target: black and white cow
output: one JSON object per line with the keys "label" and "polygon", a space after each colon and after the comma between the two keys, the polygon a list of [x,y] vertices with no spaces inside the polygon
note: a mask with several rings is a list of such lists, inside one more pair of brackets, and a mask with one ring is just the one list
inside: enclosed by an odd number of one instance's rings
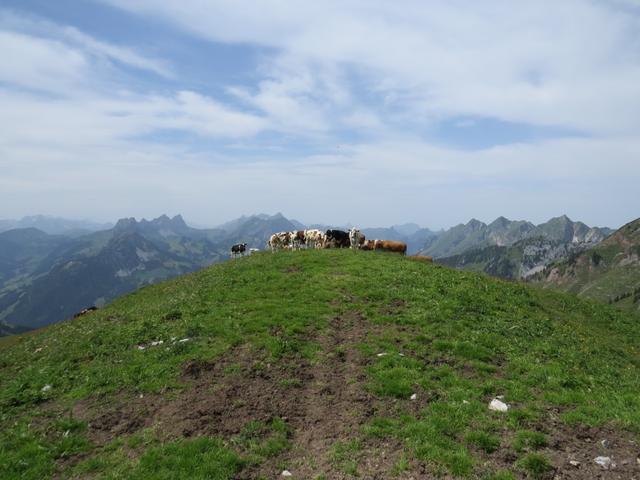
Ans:
{"label": "black and white cow", "polygon": [[347,232],[340,230],[328,229],[325,234],[325,248],[350,248],[350,243],[349,235]]}
{"label": "black and white cow", "polygon": [[238,256],[238,255],[243,256],[244,256],[246,249],[247,244],[245,243],[241,243],[243,244],[236,244],[231,247],[231,257],[234,258]]}

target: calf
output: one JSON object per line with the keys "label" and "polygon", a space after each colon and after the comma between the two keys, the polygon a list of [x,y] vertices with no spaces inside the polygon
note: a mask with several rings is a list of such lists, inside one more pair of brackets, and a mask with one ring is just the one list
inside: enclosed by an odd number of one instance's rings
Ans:
{"label": "calf", "polygon": [[330,247],[339,248],[349,248],[350,246],[349,234],[347,232],[340,230],[328,229],[325,234],[325,248],[332,248]]}
{"label": "calf", "polygon": [[243,244],[236,244],[231,247],[231,257],[234,258],[238,256],[239,255],[244,256],[246,249],[246,243],[241,243]]}

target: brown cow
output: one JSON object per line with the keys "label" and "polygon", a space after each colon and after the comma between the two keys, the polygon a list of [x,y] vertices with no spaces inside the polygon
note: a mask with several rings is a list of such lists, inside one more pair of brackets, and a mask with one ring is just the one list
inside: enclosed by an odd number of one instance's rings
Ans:
{"label": "brown cow", "polygon": [[410,257],[414,260],[426,263],[432,263],[433,261],[433,257],[430,256],[416,255],[412,257]]}
{"label": "brown cow", "polygon": [[374,249],[379,250],[396,253],[400,253],[402,255],[406,254],[407,247],[406,243],[397,241],[385,240],[374,240]]}

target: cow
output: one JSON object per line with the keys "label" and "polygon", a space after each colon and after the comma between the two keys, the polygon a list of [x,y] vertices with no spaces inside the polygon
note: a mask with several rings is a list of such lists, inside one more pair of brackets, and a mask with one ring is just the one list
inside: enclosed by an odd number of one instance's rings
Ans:
{"label": "cow", "polygon": [[301,231],[295,231],[289,232],[291,237],[291,248],[294,250],[299,249],[304,245],[306,245],[305,240],[305,231],[299,230]]}
{"label": "cow", "polygon": [[406,254],[407,247],[406,243],[397,241],[385,240],[375,240],[374,245],[374,249],[384,251],[396,253],[400,253],[402,255]]}
{"label": "cow", "polygon": [[362,250],[368,250],[366,251],[374,250],[375,248],[375,244],[376,240],[363,240],[361,245],[360,248]]}
{"label": "cow", "polygon": [[274,252],[281,249],[285,249],[290,247],[291,239],[291,232],[279,232],[271,235],[267,244],[267,248]]}
{"label": "cow", "polygon": [[323,247],[325,236],[323,232],[317,229],[310,229],[304,231],[305,241],[307,247],[312,248],[318,249]]}
{"label": "cow", "polygon": [[412,257],[409,257],[413,259],[413,260],[426,263],[433,263],[433,257],[430,256],[416,255]]}
{"label": "cow", "polygon": [[349,232],[350,248],[355,250],[356,249],[360,248],[361,242],[361,237],[363,237],[363,235],[360,231],[360,230],[354,227]]}
{"label": "cow", "polygon": [[242,243],[240,244],[236,244],[231,247],[231,252],[230,254],[232,258],[234,258],[238,256],[238,255],[243,256],[245,255],[247,243]]}
{"label": "cow", "polygon": [[325,241],[324,248],[349,248],[350,246],[349,234],[345,231],[332,229],[328,229],[325,233]]}

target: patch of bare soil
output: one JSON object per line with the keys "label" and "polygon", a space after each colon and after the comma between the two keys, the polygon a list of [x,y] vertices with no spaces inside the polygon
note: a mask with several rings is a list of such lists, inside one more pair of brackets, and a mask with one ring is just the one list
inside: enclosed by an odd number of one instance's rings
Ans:
{"label": "patch of bare soil", "polygon": [[[549,411],[546,422],[529,428],[545,434],[548,440],[548,447],[531,451],[545,456],[554,468],[542,479],[547,480],[582,480],[591,479],[614,480],[640,480],[640,465],[637,460],[640,456],[640,446],[637,435],[607,426],[599,427],[570,426],[561,422],[556,411]],[[514,431],[504,431],[501,447],[491,455],[480,451],[475,451],[476,456],[482,459],[482,463],[493,470],[514,469],[514,464],[529,451],[517,453],[510,445],[514,439]],[[599,456],[611,458],[613,466],[606,469],[595,463],[594,459]],[[524,479],[529,478],[521,471],[515,478]]]}
{"label": "patch of bare soil", "polygon": [[[333,319],[329,326],[329,330],[318,338],[321,348],[320,359],[311,368],[311,381],[305,383],[296,396],[300,408],[299,415],[289,420],[295,427],[292,450],[282,459],[296,478],[314,478],[322,474],[331,479],[352,478],[351,474],[346,472],[342,461],[334,455],[337,442],[346,443],[359,437],[361,426],[377,414],[389,411],[391,401],[380,401],[365,389],[366,378],[364,368],[369,360],[363,358],[356,347],[364,340],[368,332],[373,328],[359,312],[349,312]],[[401,446],[388,442],[372,442],[361,445],[361,450],[354,452],[348,461],[353,462],[359,475],[363,478],[388,478],[391,469],[399,457]],[[272,470],[266,474],[279,473]]]}
{"label": "patch of bare soil", "polygon": [[[637,436],[605,426],[601,427],[568,426],[560,422],[555,414],[550,414],[548,427],[549,445],[544,452],[550,459],[552,464],[556,467],[555,476],[558,479],[576,480],[581,479],[640,479],[640,465],[637,460],[640,456],[640,447]],[[594,459],[599,456],[609,457],[614,465],[607,470],[595,463]],[[570,461],[581,462],[576,466],[572,465]]]}
{"label": "patch of bare soil", "polygon": [[[347,312],[332,319],[327,330],[313,334],[320,347],[317,361],[312,362],[300,356],[290,356],[271,364],[247,346],[238,347],[215,361],[194,360],[183,366],[182,379],[188,386],[176,393],[121,397],[106,403],[96,398],[78,402],[73,409],[73,417],[89,421],[88,436],[96,445],[103,445],[120,436],[125,436],[150,427],[164,440],[200,436],[218,436],[229,439],[237,435],[253,420],[268,423],[275,418],[282,418],[290,427],[291,449],[259,466],[244,471],[238,478],[275,478],[280,475],[283,464],[297,478],[314,478],[323,474],[328,479],[352,478],[351,471],[334,453],[337,442],[347,443],[360,437],[362,425],[376,415],[387,415],[397,402],[389,399],[380,400],[367,391],[364,367],[372,360],[363,357],[356,346],[378,327],[371,324],[358,312]],[[360,448],[351,454],[348,462],[354,462],[359,477],[369,479],[389,478],[392,469],[402,455],[402,446],[394,441],[370,440],[360,444]],[[409,471],[395,478],[425,478],[424,465],[412,464]]]}

